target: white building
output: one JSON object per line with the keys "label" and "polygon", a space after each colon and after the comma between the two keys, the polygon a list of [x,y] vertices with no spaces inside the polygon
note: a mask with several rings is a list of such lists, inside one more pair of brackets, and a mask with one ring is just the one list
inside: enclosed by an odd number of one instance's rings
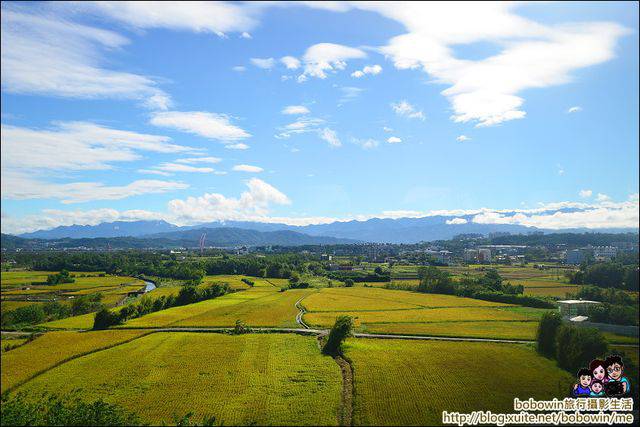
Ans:
{"label": "white building", "polygon": [[599,261],[604,260],[610,260],[617,255],[617,248],[613,246],[594,246],[593,249],[594,258]]}
{"label": "white building", "polygon": [[563,300],[558,302],[559,310],[560,314],[564,317],[572,318],[577,316],[585,312],[589,306],[602,303],[597,301],[581,300]]}

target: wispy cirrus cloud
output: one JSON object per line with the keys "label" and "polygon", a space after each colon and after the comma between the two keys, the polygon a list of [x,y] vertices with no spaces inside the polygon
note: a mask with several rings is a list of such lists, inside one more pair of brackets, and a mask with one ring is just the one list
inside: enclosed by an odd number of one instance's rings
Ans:
{"label": "wispy cirrus cloud", "polygon": [[200,111],[164,111],[152,113],[150,123],[156,126],[170,128],[204,137],[210,139],[214,139],[226,144],[251,137],[250,133],[232,123],[230,115]]}
{"label": "wispy cirrus cloud", "polygon": [[143,106],[153,109],[167,109],[171,103],[170,97],[158,87],[158,82],[152,77],[108,68],[103,65],[105,52],[119,49],[128,43],[128,39],[115,32],[75,23],[55,12],[55,5],[44,11],[37,8],[28,10],[15,3],[2,3],[1,50],[2,89],[10,93],[29,94],[83,99],[104,98],[138,100]]}

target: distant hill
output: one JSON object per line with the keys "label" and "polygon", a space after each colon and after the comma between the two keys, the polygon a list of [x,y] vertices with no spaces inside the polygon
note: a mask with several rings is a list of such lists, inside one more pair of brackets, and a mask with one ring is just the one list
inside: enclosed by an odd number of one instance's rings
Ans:
{"label": "distant hill", "polygon": [[114,249],[133,248],[162,248],[197,247],[201,236],[206,233],[205,246],[225,247],[248,246],[289,246],[343,244],[358,243],[357,240],[337,238],[322,236],[310,236],[302,233],[286,230],[267,232],[234,228],[201,228],[153,234],[137,237],[102,237],[73,239],[68,237],[57,239],[28,239],[10,235],[2,234],[2,247],[8,250],[23,249],[53,249],[76,248],[82,247],[94,249],[110,247]]}
{"label": "distant hill", "polygon": [[61,226],[48,230],[41,230],[29,233],[19,235],[19,237],[27,238],[48,239],[75,238],[121,237],[128,236],[134,237],[157,233],[167,232],[179,229],[179,227],[162,220],[154,221],[147,221],[143,220],[130,222],[122,221],[103,223],[94,226],[86,225]]}
{"label": "distant hill", "polygon": [[166,240],[197,243],[202,235],[206,233],[205,241],[205,245],[224,246],[233,246],[242,245],[251,246],[274,245],[288,246],[307,245],[333,244],[357,243],[360,241],[353,239],[338,238],[327,236],[312,236],[294,231],[286,230],[260,232],[262,231],[228,227],[230,228],[201,228],[186,230],[182,230],[145,236],[146,239],[161,239]]}

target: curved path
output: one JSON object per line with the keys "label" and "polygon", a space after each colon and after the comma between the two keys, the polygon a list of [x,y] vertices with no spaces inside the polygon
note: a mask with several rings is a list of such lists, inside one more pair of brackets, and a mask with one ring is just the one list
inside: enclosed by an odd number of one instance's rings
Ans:
{"label": "curved path", "polygon": [[303,299],[307,297],[305,296],[304,296],[298,300],[295,304],[295,306],[299,311],[299,312],[296,317],[296,322],[304,328],[306,329],[310,329],[310,327],[304,322],[302,318],[306,311],[302,305],[300,304]]}

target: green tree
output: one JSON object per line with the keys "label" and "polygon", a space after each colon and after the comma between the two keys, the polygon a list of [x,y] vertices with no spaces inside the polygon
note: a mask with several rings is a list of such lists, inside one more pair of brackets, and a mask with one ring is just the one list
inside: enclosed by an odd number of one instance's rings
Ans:
{"label": "green tree", "polygon": [[560,315],[555,312],[547,312],[542,317],[538,326],[537,337],[537,351],[544,356],[548,358],[553,358],[556,354],[556,335],[559,327],[561,326],[562,322]]}
{"label": "green tree", "polygon": [[352,331],[354,326],[354,318],[346,315],[337,316],[335,323],[330,332],[326,343],[323,348],[323,353],[331,355],[336,355],[340,353],[342,344],[345,339],[352,335]]}

